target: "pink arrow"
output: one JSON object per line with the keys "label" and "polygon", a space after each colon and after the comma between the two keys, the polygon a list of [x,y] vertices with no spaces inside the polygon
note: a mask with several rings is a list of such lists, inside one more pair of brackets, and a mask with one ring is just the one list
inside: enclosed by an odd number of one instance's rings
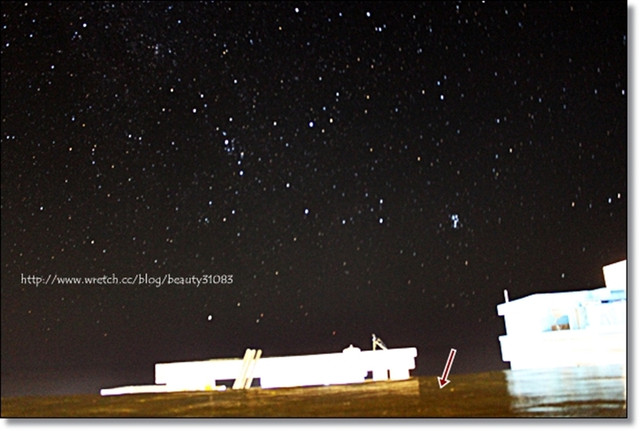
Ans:
{"label": "pink arrow", "polygon": [[437,378],[440,389],[441,389],[446,385],[451,382],[447,379],[453,362],[457,351],[456,349],[451,348],[447,362],[443,371],[443,372],[442,376]]}

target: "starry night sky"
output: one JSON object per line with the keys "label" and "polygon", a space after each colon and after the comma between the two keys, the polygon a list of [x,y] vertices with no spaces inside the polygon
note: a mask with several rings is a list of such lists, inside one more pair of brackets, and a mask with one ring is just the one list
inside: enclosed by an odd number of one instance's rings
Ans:
{"label": "starry night sky", "polygon": [[[495,309],[507,288],[512,299],[537,292],[603,287],[602,266],[627,257],[627,5],[623,2],[397,2],[389,3],[255,2],[42,3],[2,2],[1,200],[2,218],[2,373],[56,369],[54,374],[79,369],[149,369],[151,376],[119,384],[151,382],[154,362],[242,355],[246,347],[262,348],[265,356],[338,351],[352,343],[369,350],[373,331],[390,347],[417,346],[419,351],[417,374],[439,375],[450,347],[459,349],[452,373],[503,368],[497,338],[505,328]],[[179,277],[208,276],[209,285],[33,284],[23,277],[133,277],[137,274]]]}

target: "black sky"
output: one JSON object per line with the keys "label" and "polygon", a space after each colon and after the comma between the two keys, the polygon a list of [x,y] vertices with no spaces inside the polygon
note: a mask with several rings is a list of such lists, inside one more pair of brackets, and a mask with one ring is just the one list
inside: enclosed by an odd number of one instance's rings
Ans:
{"label": "black sky", "polygon": [[[2,2],[2,134],[2,372],[147,367],[156,362],[242,355],[246,347],[261,347],[266,355],[338,351],[352,343],[368,349],[373,331],[391,347],[418,346],[420,374],[438,375],[450,347],[458,348],[457,371],[503,368],[497,338],[505,329],[495,310],[506,288],[513,299],[536,292],[593,288],[604,285],[601,267],[627,257],[627,8],[626,2],[376,2],[126,2],[120,3]],[[24,277],[133,277],[137,274],[178,277],[209,276],[210,285],[32,284]]]}

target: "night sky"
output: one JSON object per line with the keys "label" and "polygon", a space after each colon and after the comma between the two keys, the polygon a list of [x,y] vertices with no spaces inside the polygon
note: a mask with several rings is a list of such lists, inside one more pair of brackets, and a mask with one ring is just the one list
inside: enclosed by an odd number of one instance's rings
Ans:
{"label": "night sky", "polygon": [[[459,350],[451,373],[503,369],[497,337],[505,332],[503,321],[495,312],[507,288],[512,299],[538,292],[588,289],[605,285],[600,267],[627,257],[627,3],[623,2],[427,2],[423,3],[259,2],[38,3],[2,2],[1,64],[2,374],[56,379],[79,370],[95,370],[91,388],[112,384],[152,383],[154,362],[242,356],[246,347],[262,348],[266,356],[340,351],[351,343],[368,350],[374,332],[390,347],[418,346],[418,375],[440,375],[450,347]],[[171,284],[139,283],[142,275],[175,278]],[[113,377],[122,370],[148,370],[125,381]],[[137,284],[107,283],[114,278],[138,277]],[[93,277],[94,283],[84,280],[63,282],[62,277]],[[194,286],[194,276],[208,283]]]}

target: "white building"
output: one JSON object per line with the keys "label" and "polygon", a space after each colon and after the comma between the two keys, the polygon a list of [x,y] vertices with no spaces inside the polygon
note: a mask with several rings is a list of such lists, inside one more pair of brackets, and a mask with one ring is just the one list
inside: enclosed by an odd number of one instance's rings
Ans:
{"label": "white building", "polygon": [[626,282],[626,260],[602,267],[607,287],[591,290],[535,294],[516,300],[510,301],[505,290],[505,302],[497,306],[498,314],[505,319],[506,334],[499,337],[503,360],[510,363],[511,369],[539,368],[626,363],[626,323],[627,319]]}
{"label": "white building", "polygon": [[[208,360],[167,363],[159,363],[155,365],[155,385],[141,385],[102,389],[100,393],[104,396],[137,393],[169,392],[215,390],[224,390],[229,382],[233,382],[233,389],[248,389],[254,379],[258,379],[261,388],[273,388],[360,383],[370,380],[402,380],[410,378],[410,370],[415,369],[416,347],[388,349],[374,336],[374,350],[362,351],[358,348],[351,346],[338,353],[261,358],[261,350],[246,349],[245,358],[212,359]],[[376,350],[376,345],[383,348]]]}

